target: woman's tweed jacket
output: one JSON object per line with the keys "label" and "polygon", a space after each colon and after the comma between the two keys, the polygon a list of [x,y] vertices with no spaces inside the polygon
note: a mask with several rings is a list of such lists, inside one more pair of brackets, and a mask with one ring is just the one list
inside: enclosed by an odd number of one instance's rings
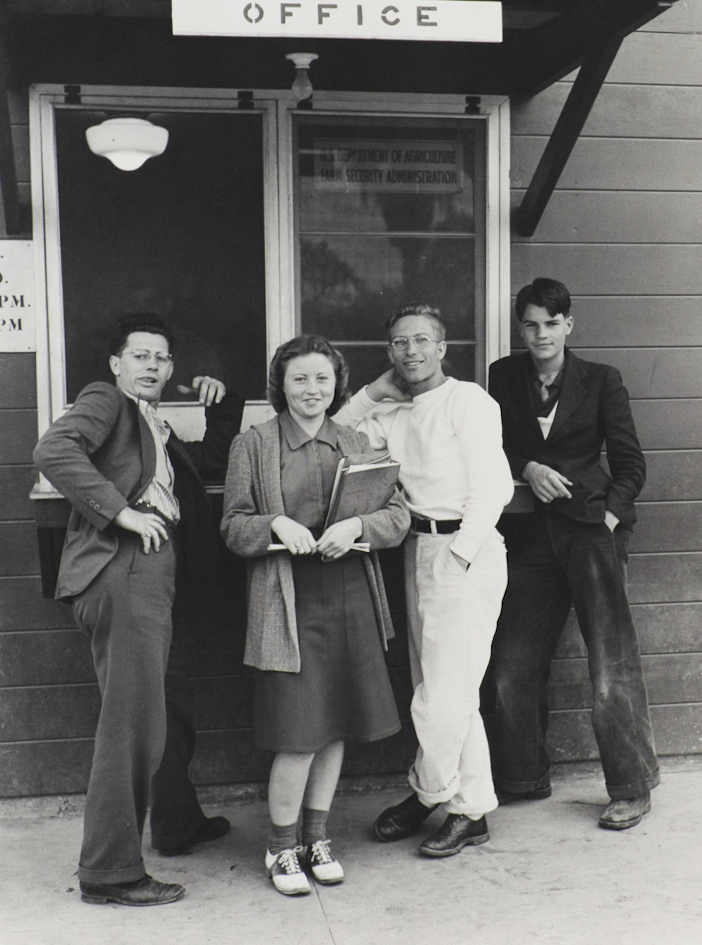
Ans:
{"label": "woman's tweed jacket", "polygon": [[[248,559],[248,623],[244,663],[265,670],[300,672],[300,655],[296,622],[293,576],[290,556],[285,552],[267,553],[267,545],[272,542],[271,522],[284,511],[280,477],[279,425],[277,417],[238,435],[232,444],[226,481],[221,532],[228,547],[234,552]],[[363,557],[384,648],[394,634],[379,563],[375,550],[400,545],[408,529],[410,517],[404,500],[397,490],[385,509],[361,517],[363,524],[362,540],[370,543],[372,555]],[[348,427],[338,427],[338,445],[344,456],[367,452],[370,448],[367,436]]]}

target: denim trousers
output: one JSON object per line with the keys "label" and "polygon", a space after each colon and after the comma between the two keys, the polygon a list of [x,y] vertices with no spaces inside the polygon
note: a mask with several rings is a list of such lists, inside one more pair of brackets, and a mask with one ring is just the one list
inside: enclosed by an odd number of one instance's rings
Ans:
{"label": "denim trousers", "polygon": [[591,719],[609,795],[613,799],[636,796],[657,785],[660,781],[638,639],[626,591],[629,530],[618,524],[613,534],[605,523],[581,523],[570,519],[558,510],[541,505],[532,516],[527,543],[508,552],[508,586],[494,641],[488,679],[495,703],[486,710],[495,784],[511,793],[532,790],[548,781],[549,761],[545,741],[549,717],[547,691],[550,667],[572,603],[587,650],[593,701]]}
{"label": "denim trousers", "polygon": [[80,625],[90,636],[93,659],[102,699],[86,801],[79,878],[85,882],[110,884],[137,881],[146,874],[141,852],[142,833],[149,801],[151,781],[161,762],[166,736],[166,713],[164,681],[172,632],[172,608],[174,600],[176,555],[172,540],[164,543],[159,552],[144,553],[140,535],[120,531],[118,552],[84,592],[74,597],[74,613]]}
{"label": "denim trousers", "polygon": [[492,780],[488,743],[479,709],[481,682],[490,658],[490,648],[506,583],[506,557],[502,537],[494,529],[479,549],[466,572],[449,551],[455,536],[410,533],[405,543],[405,566],[410,662],[414,692],[411,711],[419,746],[408,780],[422,802],[431,805],[441,804],[446,813],[463,814],[475,819],[498,807]]}

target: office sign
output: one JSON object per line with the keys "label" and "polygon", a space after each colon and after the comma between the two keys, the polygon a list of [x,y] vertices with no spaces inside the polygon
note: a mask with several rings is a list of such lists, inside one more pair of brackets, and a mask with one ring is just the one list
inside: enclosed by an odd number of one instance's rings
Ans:
{"label": "office sign", "polygon": [[33,244],[27,241],[13,240],[0,240],[0,352],[27,352],[36,351],[35,328],[33,257]]}
{"label": "office sign", "polygon": [[291,2],[276,0],[172,0],[173,35],[199,35],[245,37],[284,37],[453,41],[498,43],[502,41],[502,4],[493,0],[434,0],[430,3],[413,0],[338,0],[334,2],[320,2],[316,0],[298,0]]}
{"label": "office sign", "polygon": [[461,143],[423,140],[363,140],[319,139],[314,141],[314,186],[316,190],[343,192],[372,192],[424,194],[455,193],[462,190],[463,148]]}

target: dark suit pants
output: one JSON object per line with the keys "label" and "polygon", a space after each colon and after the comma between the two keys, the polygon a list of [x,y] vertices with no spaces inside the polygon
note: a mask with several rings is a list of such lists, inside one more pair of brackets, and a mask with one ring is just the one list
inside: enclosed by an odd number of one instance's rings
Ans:
{"label": "dark suit pants", "polygon": [[74,612],[80,624],[89,634],[102,701],[86,801],[84,831],[79,873],[81,881],[109,884],[137,881],[146,874],[140,846],[152,780],[162,758],[166,733],[164,680],[172,630],[172,610],[175,587],[175,551],[172,540],[163,544],[160,551],[144,554],[141,538],[132,532],[120,533],[118,553],[86,590],[74,599]]}
{"label": "dark suit pants", "polygon": [[196,743],[196,735],[193,722],[194,712],[194,689],[190,675],[192,668],[192,648],[188,623],[180,622],[177,604],[174,614],[173,636],[165,680],[167,723],[166,743],[161,763],[152,781],[150,819],[152,844],[156,849],[165,850],[177,848],[185,845],[205,821],[205,816],[200,806],[195,789],[188,774]]}
{"label": "dark suit pants", "polygon": [[592,723],[610,797],[614,799],[640,795],[660,782],[638,642],[626,592],[629,531],[620,525],[613,534],[604,523],[577,523],[553,508],[540,507],[531,517],[528,543],[508,552],[509,580],[493,645],[489,674],[494,690],[494,717],[488,721],[495,785],[511,792],[531,791],[548,777],[549,761],[545,740],[548,723],[547,684],[550,666],[572,602],[586,646],[593,701]]}

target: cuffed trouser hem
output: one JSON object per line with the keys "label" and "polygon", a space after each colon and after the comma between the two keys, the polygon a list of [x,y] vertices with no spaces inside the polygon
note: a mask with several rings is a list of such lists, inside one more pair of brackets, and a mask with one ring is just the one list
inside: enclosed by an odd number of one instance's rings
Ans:
{"label": "cuffed trouser hem", "polygon": [[460,784],[460,778],[458,774],[452,779],[448,787],[439,791],[433,792],[423,791],[419,785],[416,770],[414,764],[410,769],[408,777],[408,782],[410,786],[415,792],[422,803],[426,806],[432,808],[450,800],[455,795],[459,788]]}
{"label": "cuffed trouser hem", "polygon": [[494,785],[506,792],[515,794],[528,792],[545,788],[550,786],[549,769],[544,775],[535,780],[521,781],[512,781],[502,777],[497,773],[493,772]]}
{"label": "cuffed trouser hem", "polygon": [[78,875],[81,882],[104,885],[112,885],[136,882],[143,878],[146,874],[143,858],[139,863],[133,866],[119,869],[107,870],[100,870],[88,869],[79,865]]}
{"label": "cuffed trouser hem", "polygon": [[612,800],[626,799],[630,798],[643,796],[646,792],[651,790],[660,784],[661,779],[659,768],[647,778],[624,785],[611,785],[607,784],[607,792]]}

